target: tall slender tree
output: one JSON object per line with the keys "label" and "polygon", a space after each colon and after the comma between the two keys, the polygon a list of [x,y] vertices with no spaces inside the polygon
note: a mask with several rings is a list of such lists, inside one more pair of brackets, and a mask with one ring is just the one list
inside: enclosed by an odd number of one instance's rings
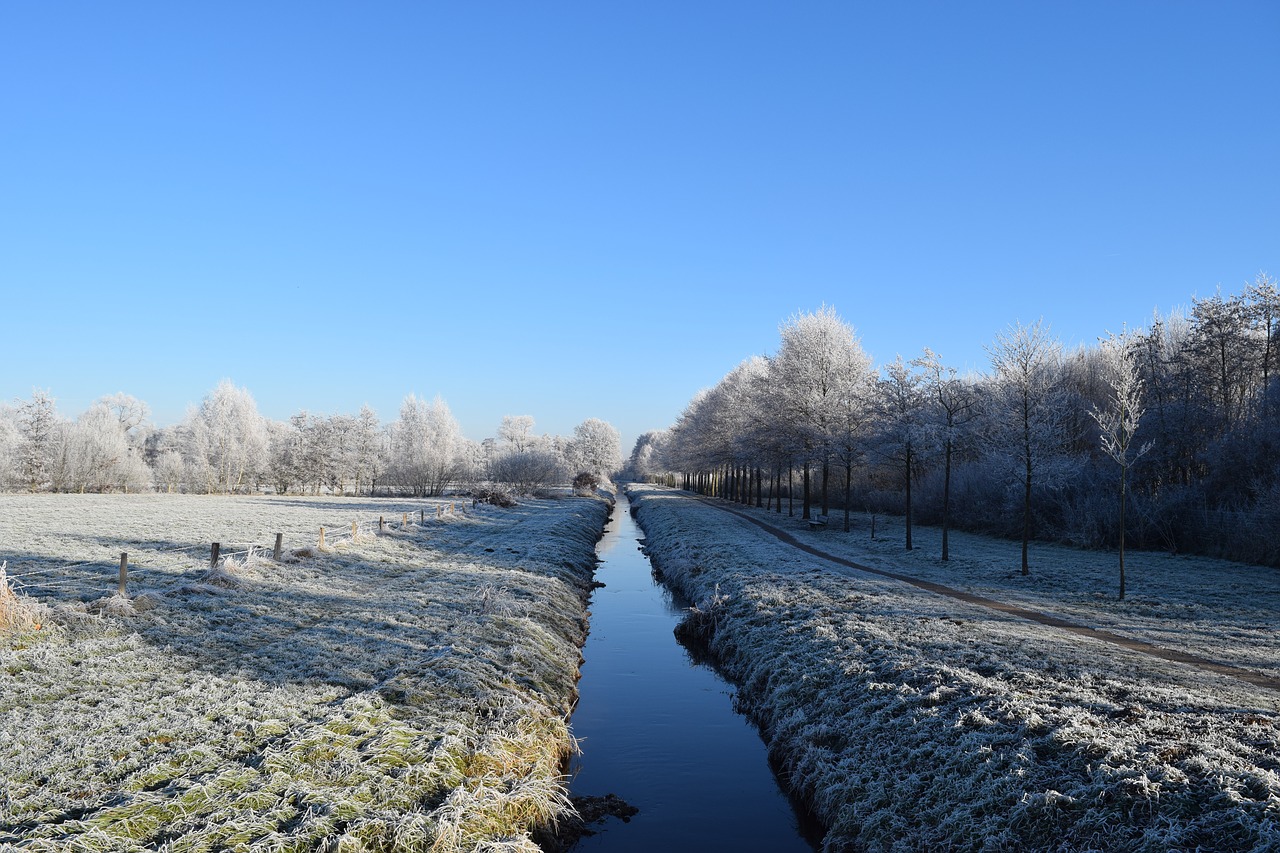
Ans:
{"label": "tall slender tree", "polygon": [[1118,538],[1119,560],[1119,599],[1123,600],[1126,592],[1125,560],[1125,515],[1129,467],[1151,449],[1150,442],[1134,449],[1133,440],[1143,414],[1142,401],[1142,382],[1139,376],[1134,346],[1126,333],[1102,340],[1101,350],[1111,394],[1104,407],[1093,406],[1090,413],[1099,426],[1101,449],[1119,466],[1119,521]]}
{"label": "tall slender tree", "polygon": [[955,368],[945,367],[937,354],[926,347],[923,355],[913,362],[924,372],[928,392],[932,402],[931,415],[941,439],[944,469],[942,515],[941,560],[949,561],[949,543],[951,488],[953,461],[957,447],[965,438],[976,418],[978,395],[975,385],[958,377]]}
{"label": "tall slender tree", "polygon": [[1055,373],[1061,358],[1061,346],[1041,320],[1030,326],[1017,323],[999,335],[990,350],[1001,416],[997,421],[992,448],[998,452],[1009,452],[1016,464],[1023,487],[1021,569],[1023,576],[1030,573],[1028,554],[1032,527],[1032,495],[1037,476],[1050,475],[1053,463],[1061,459],[1060,451],[1063,443],[1061,410],[1055,380]]}

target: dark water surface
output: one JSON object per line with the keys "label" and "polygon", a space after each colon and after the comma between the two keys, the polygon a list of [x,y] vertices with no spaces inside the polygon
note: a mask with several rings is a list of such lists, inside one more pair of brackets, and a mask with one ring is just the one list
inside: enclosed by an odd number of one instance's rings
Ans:
{"label": "dark water surface", "polygon": [[686,605],[652,579],[650,562],[638,547],[643,534],[631,517],[625,495],[621,495],[597,552],[602,561],[595,578],[606,585],[593,592],[589,635],[585,647],[579,702],[571,722],[583,754],[573,761],[571,791],[576,795],[616,794],[641,811],[627,823],[610,817],[595,836],[582,838],[573,851],[810,851],[816,848],[802,836],[797,814],[773,777],[759,733],[732,706],[733,688],[709,668],[695,664],[671,634]]}

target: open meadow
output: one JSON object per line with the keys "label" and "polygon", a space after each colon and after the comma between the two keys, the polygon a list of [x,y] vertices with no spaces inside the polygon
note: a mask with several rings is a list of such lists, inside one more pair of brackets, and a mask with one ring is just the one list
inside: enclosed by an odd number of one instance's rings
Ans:
{"label": "open meadow", "polygon": [[[1236,679],[1144,655],[820,560],[688,494],[639,485],[630,494],[647,537],[646,549],[667,581],[700,606],[696,624],[728,677],[739,686],[738,704],[758,723],[783,778],[828,828],[825,850],[983,850],[1262,851],[1280,848],[1280,694]],[[1113,555],[1036,546],[1032,576],[1017,575],[1019,544],[958,535],[950,565],[939,562],[928,531],[919,531],[919,550],[905,553],[899,531],[883,529],[873,544],[864,526],[847,535],[836,527],[810,532],[800,519],[767,517],[800,540],[864,563],[1026,605],[1266,673],[1276,673],[1276,602],[1280,592],[1274,571],[1205,560],[1133,554],[1130,600],[1114,602]]]}
{"label": "open meadow", "polygon": [[[574,703],[594,549],[609,507],[588,498],[527,500],[513,510],[412,499],[39,495],[0,495],[0,559],[20,597],[8,599],[10,629],[0,635],[0,847],[33,850],[537,850],[530,834],[567,809],[561,765],[572,745],[565,721]],[[128,599],[115,596],[120,552],[129,554]],[[283,533],[284,551],[278,563],[271,553],[276,533]],[[221,543],[222,560],[210,569],[210,542]]]}

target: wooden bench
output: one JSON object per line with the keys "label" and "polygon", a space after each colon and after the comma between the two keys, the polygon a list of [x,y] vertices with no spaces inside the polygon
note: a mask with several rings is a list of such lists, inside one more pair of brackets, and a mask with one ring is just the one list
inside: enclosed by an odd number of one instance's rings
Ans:
{"label": "wooden bench", "polygon": [[811,530],[815,530],[825,528],[829,520],[829,517],[825,515],[820,515],[811,518],[808,523]]}

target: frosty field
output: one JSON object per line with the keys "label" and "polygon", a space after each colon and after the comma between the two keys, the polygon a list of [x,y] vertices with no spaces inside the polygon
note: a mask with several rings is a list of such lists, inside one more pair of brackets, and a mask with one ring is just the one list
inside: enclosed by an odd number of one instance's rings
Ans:
{"label": "frosty field", "polygon": [[[650,555],[670,583],[701,604],[712,650],[739,689],[738,704],[758,723],[784,778],[828,826],[827,850],[1280,850],[1280,695],[1238,680],[1146,656],[819,560],[714,507],[656,486],[633,488]],[[883,531],[873,544],[864,527],[847,535],[835,528],[811,533],[796,519],[767,516],[795,537],[861,562],[1000,598],[1259,671],[1275,673],[1278,585],[1273,572],[1210,561],[1133,554],[1130,601],[1114,602],[1114,556],[1035,546],[1031,578],[1017,576],[1017,544],[956,536],[951,565],[939,562],[928,531],[918,531],[919,549],[905,553],[899,531]]]}
{"label": "frosty field", "polygon": [[[0,495],[0,556],[16,586],[41,602],[37,630],[0,635],[0,848],[39,850],[537,849],[529,834],[565,809],[560,764],[571,744],[565,721],[573,702],[585,618],[583,600],[607,506],[593,498],[529,501],[512,510],[466,506],[436,518],[437,501],[93,495]],[[130,554],[129,601],[101,599],[114,591],[120,551]],[[269,558],[275,532],[284,533],[285,558],[277,564]],[[209,542],[222,543],[223,564],[209,571]],[[326,527],[326,547],[316,546],[320,526]],[[362,522],[352,542],[351,522]]]}

